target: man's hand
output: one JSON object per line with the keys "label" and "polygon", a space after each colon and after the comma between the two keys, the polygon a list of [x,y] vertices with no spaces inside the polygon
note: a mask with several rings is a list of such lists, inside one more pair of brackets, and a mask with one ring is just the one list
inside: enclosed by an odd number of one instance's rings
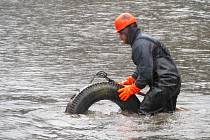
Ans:
{"label": "man's hand", "polygon": [[127,79],[121,82],[118,82],[118,84],[123,85],[130,85],[135,83],[136,79],[131,76],[128,76]]}
{"label": "man's hand", "polygon": [[130,96],[139,92],[140,92],[141,89],[136,86],[135,84],[130,84],[132,85],[125,86],[125,87],[118,90],[118,92],[119,94],[120,92],[119,97],[122,101],[126,101]]}

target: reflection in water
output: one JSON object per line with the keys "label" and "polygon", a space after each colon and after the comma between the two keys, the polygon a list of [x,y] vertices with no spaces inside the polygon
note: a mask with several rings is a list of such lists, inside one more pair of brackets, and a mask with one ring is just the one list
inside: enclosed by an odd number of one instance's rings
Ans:
{"label": "reflection in water", "polygon": [[[0,3],[0,77],[0,115],[1,124],[0,129],[0,139],[150,139],[208,139],[210,128],[209,112],[210,86],[210,77],[208,73],[210,69],[210,43],[209,36],[210,20],[209,1],[205,0],[151,1],[146,0],[140,1],[96,1],[44,0],[30,0],[26,1],[16,0],[2,0]],[[178,104],[191,110],[184,112],[179,112],[172,114],[160,114],[156,116],[150,116],[146,117],[135,115],[125,115],[115,110],[109,111],[116,106],[103,102],[98,104],[95,108],[93,107],[94,112],[87,115],[68,115],[64,113],[65,107],[68,101],[69,97],[88,84],[93,74],[100,70],[105,70],[114,80],[120,80],[133,71],[133,65],[130,58],[130,47],[121,45],[117,36],[114,32],[113,21],[115,17],[125,11],[129,11],[138,17],[138,21],[145,32],[149,33],[163,41],[170,50],[173,57],[174,57],[182,76],[182,90],[178,100]]]}

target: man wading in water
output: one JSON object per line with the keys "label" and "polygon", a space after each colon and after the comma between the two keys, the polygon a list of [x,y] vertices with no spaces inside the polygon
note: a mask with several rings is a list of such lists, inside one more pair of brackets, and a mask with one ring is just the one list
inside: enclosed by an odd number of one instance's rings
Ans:
{"label": "man wading in water", "polygon": [[115,19],[115,26],[116,30],[119,34],[119,36],[123,43],[131,45],[132,51],[132,59],[135,65],[136,65],[136,69],[132,75],[128,77],[125,81],[120,82],[120,84],[126,86],[118,90],[120,99],[126,101],[130,96],[139,92],[147,85],[149,85],[150,89],[146,94],[142,102],[141,103],[139,111],[144,114],[153,114],[161,112],[174,112],[176,108],[177,97],[180,92],[181,82],[179,73],[173,60],[172,59],[168,50],[162,43],[147,35],[143,34],[137,26],[137,21],[135,17],[129,13],[123,13]]}

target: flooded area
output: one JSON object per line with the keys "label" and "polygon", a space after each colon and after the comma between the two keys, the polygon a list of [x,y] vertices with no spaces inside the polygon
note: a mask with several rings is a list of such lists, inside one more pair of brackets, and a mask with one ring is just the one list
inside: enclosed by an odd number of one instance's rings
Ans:
{"label": "flooded area", "polygon": [[[210,0],[174,0],[166,1],[162,0],[156,1],[145,0],[139,1],[135,0],[131,1],[109,0],[83,0],[79,1],[67,0],[0,0],[0,7],[0,121],[0,139],[5,140],[15,140],[19,139],[23,140],[36,139],[55,139],[59,140],[68,139],[83,139],[96,140],[101,139],[105,140],[116,139],[134,140],[151,139],[201,139],[206,140],[210,139],[210,38]],[[176,63],[182,77],[182,87],[177,104],[182,107],[189,109],[189,111],[178,112],[171,114],[160,114],[153,116],[139,116],[134,114],[126,115],[120,113],[119,108],[115,104],[108,101],[103,101],[90,108],[90,114],[82,115],[71,115],[63,113],[70,97],[81,89],[88,85],[93,75],[100,70],[106,71],[110,77],[117,81],[120,81],[132,72],[134,67],[131,58],[131,48],[121,43],[118,36],[114,31],[113,21],[121,12],[132,12],[138,19],[138,23],[141,27],[143,31],[161,40],[169,49]],[[95,82],[104,81],[101,79],[97,79]]]}

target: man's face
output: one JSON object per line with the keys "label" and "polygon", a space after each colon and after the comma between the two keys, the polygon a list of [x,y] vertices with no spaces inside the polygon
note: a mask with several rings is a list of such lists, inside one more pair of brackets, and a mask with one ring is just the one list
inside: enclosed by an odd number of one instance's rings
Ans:
{"label": "man's face", "polygon": [[127,28],[123,29],[123,30],[119,32],[119,37],[121,41],[125,44],[128,44],[128,29]]}

